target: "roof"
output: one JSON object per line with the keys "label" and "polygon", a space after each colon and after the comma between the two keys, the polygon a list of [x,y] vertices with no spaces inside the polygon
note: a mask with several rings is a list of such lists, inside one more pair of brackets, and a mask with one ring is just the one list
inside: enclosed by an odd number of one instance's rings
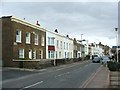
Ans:
{"label": "roof", "polygon": [[59,33],[53,32],[42,27],[31,23],[23,19],[17,18],[19,17],[11,16],[4,16],[1,18],[11,18],[11,21],[17,22],[28,26],[34,28],[45,32],[49,32],[62,37],[67,38],[70,40],[74,40],[71,38],[69,38]]}
{"label": "roof", "polygon": [[4,16],[1,18],[11,18],[11,21],[17,22],[28,26],[34,28],[45,32],[47,30],[42,27],[31,23],[27,21],[14,16]]}

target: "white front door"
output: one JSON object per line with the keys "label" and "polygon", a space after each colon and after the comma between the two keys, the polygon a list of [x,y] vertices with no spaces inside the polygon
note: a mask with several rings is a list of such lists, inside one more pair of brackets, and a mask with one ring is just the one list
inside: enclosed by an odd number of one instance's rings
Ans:
{"label": "white front door", "polygon": [[32,59],[32,50],[29,50],[29,59]]}

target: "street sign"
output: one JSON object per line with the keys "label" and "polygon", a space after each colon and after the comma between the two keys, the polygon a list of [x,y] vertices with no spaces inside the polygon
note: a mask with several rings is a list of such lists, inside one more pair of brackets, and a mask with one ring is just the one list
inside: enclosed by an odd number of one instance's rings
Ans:
{"label": "street sign", "polygon": [[[116,46],[112,46],[112,48],[116,48],[118,47]],[[120,46],[118,46],[119,49],[120,47]]]}

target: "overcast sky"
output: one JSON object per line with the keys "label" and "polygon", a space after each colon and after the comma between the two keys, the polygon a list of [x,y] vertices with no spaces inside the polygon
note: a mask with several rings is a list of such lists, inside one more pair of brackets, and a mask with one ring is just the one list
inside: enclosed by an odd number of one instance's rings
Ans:
{"label": "overcast sky", "polygon": [[81,38],[81,34],[83,34],[83,39],[86,39],[90,41],[88,42],[101,42],[110,46],[116,45],[116,40],[115,42],[116,34],[114,28],[118,27],[118,3],[116,2],[18,2],[3,2],[2,5],[2,15],[12,15],[22,19],[25,18],[26,18],[26,20],[34,24],[36,24],[37,19],[38,20],[41,26],[51,31],[53,31],[57,28],[59,33],[66,35],[68,34],[71,38],[77,38],[79,41]]}

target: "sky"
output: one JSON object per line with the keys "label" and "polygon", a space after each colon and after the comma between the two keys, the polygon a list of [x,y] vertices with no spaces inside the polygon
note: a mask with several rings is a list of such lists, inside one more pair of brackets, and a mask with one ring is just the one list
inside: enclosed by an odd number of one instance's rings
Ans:
{"label": "sky", "polygon": [[30,2],[7,2],[10,0],[5,0],[7,1],[2,2],[0,7],[2,7],[2,13],[0,13],[0,16],[12,15],[22,19],[26,18],[24,19],[34,24],[36,24],[37,21],[39,21],[40,25],[48,30],[53,31],[58,28],[58,32],[61,34],[65,35],[69,35],[69,37],[79,39],[77,40],[81,40],[81,35],[82,33],[82,39],[85,39],[89,41],[89,43],[96,42],[96,43],[101,42],[106,45],[113,46],[117,45],[116,44],[116,33],[114,29],[117,27],[118,27],[118,2],[104,2],[106,1],[102,2],[87,2],[89,1],[83,2],[36,2],[38,1]]}

